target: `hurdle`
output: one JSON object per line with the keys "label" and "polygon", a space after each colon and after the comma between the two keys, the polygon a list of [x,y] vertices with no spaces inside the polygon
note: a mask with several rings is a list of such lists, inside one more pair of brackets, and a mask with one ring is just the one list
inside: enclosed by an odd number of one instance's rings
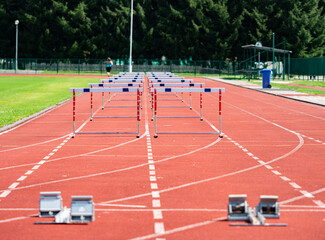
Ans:
{"label": "hurdle", "polygon": [[[221,139],[222,137],[222,120],[221,116],[222,112],[221,110],[222,92],[226,92],[224,88],[152,88],[151,91],[154,92],[154,110],[155,132],[154,137],[157,138],[159,133],[160,134],[218,134]],[[158,103],[157,98],[157,93],[159,92],[168,92],[168,93],[172,92],[176,93],[178,92],[203,93],[207,92],[212,93],[214,92],[219,93],[219,105],[218,103],[219,109],[219,132],[157,132],[157,107]],[[200,107],[202,107],[202,99],[200,102]]]}
{"label": "hurdle", "polygon": [[[121,83],[117,82],[115,83],[89,83],[88,86],[91,87],[143,87],[143,83],[142,82],[138,83]],[[104,91],[102,94],[102,111],[105,108],[104,103]],[[140,92],[141,102],[141,110],[142,108],[142,92]],[[109,94],[109,103],[111,100],[110,91]],[[120,101],[122,101],[121,99]]]}
{"label": "hurdle", "polygon": [[[74,93],[73,94],[73,131],[72,138],[74,138],[76,134],[137,134],[137,138],[139,138],[140,134],[140,123],[141,118],[140,114],[141,114],[140,110],[141,106],[140,96],[140,92],[143,92],[143,87],[134,88],[128,87],[130,88],[94,88],[90,87],[92,88],[70,88],[70,92]],[[78,93],[87,93],[87,92],[91,93],[91,119],[93,118],[92,113],[93,104],[92,101],[92,93],[94,93],[99,92],[97,93],[110,92],[122,93],[131,92],[136,92],[137,94],[137,106],[136,104],[137,112],[137,132],[76,132],[75,128],[76,116],[76,101],[75,94]],[[119,118],[121,117],[104,117],[106,118]]]}
{"label": "hurdle", "polygon": [[[151,104],[153,101],[153,93],[151,90],[151,88],[163,87],[201,87],[205,86],[205,83],[155,83],[151,82],[150,84],[149,82],[149,90],[151,98],[150,99]],[[201,116],[199,117],[173,117],[176,118],[200,118],[202,122],[203,118],[202,117],[202,93],[200,93],[200,108]],[[190,92],[190,104],[189,108],[192,109],[192,97]],[[163,99],[163,101],[176,101],[179,99]],[[181,92],[181,99],[182,103],[184,101],[183,92]],[[152,113],[152,119],[151,119],[153,122],[153,104],[151,105]],[[163,107],[176,107],[174,106],[160,106]],[[167,118],[174,118],[172,117],[164,117]]]}

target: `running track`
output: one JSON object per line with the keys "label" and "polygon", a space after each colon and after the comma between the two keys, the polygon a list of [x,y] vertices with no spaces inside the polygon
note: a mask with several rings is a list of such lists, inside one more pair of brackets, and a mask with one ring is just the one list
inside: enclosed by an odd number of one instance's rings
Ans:
{"label": "running track", "polygon": [[[205,82],[207,87],[226,87],[226,92],[223,96],[223,131],[225,135],[222,139],[215,135],[160,135],[155,139],[149,101],[145,100],[143,104],[140,138],[130,135],[78,135],[73,139],[69,138],[72,131],[72,101],[68,102],[15,128],[0,133],[0,239],[259,239],[325,239],[325,112],[323,107],[307,104],[197,77],[194,82]],[[87,225],[35,225],[34,222],[45,220],[37,217],[40,191],[61,191],[64,206],[70,207],[71,195],[92,195],[95,203],[95,221]],[[231,227],[226,220],[227,212],[228,194],[248,194],[248,203],[252,207],[258,204],[260,195],[279,195],[281,218],[267,222],[288,223],[288,227]],[[203,112],[204,121],[190,118],[180,119],[158,118],[158,131],[211,131],[219,126],[217,107],[217,95],[208,93],[203,96],[204,107]],[[77,127],[84,131],[136,131],[136,119],[113,119],[98,118],[90,123],[89,94],[77,96]],[[101,95],[94,95],[95,116],[119,115],[136,116],[136,108],[110,108],[100,109]],[[193,94],[193,111],[186,108],[158,108],[158,115],[199,116],[199,96]],[[168,105],[183,106],[188,104],[188,95],[183,103],[174,95],[170,101],[159,101],[171,97],[159,96],[158,105]],[[131,96],[116,95],[108,105],[135,105],[135,101],[117,101]],[[146,91],[143,99],[147,99]]]}

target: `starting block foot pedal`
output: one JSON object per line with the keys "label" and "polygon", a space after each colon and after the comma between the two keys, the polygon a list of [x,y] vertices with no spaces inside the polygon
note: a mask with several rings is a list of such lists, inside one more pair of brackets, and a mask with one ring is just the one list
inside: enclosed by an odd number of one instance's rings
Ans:
{"label": "starting block foot pedal", "polygon": [[243,194],[239,195],[229,195],[228,212],[228,220],[233,221],[243,221],[241,220],[248,221],[249,219],[249,217],[251,209],[249,208],[246,199],[247,201],[247,196],[246,194]]}
{"label": "starting block foot pedal", "polygon": [[278,196],[262,195],[261,194],[259,204],[255,207],[256,214],[258,213],[262,214],[265,218],[279,218],[280,216],[278,199]]}
{"label": "starting block foot pedal", "polygon": [[62,209],[62,203],[61,192],[42,192],[40,193],[39,208],[39,217],[53,217],[57,215]]}
{"label": "starting block foot pedal", "polygon": [[76,223],[83,222],[90,222],[94,221],[94,204],[92,200],[92,196],[72,196],[71,207],[71,222],[78,222]]}

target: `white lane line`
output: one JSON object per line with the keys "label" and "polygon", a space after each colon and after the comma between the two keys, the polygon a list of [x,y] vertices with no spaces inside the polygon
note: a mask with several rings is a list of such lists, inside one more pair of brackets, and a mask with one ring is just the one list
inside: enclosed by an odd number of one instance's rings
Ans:
{"label": "white lane line", "polygon": [[154,219],[162,219],[163,218],[162,215],[162,211],[159,209],[154,209],[153,211]]}
{"label": "white lane line", "polygon": [[307,191],[303,190],[300,191],[305,197],[310,198],[314,198],[314,196],[310,193]]}
{"label": "white lane line", "polygon": [[244,148],[242,149],[244,152],[248,152],[248,150]]}
{"label": "white lane line", "polygon": [[290,179],[284,176],[281,176],[279,177],[285,181],[290,181]]}
{"label": "white lane line", "polygon": [[26,172],[25,175],[29,175],[33,173],[33,172],[34,171],[30,170]]}
{"label": "white lane line", "polygon": [[31,169],[35,170],[39,168],[40,166],[41,165],[36,165]]}
{"label": "white lane line", "polygon": [[263,165],[265,165],[265,162],[264,162],[260,160],[258,162]]}
{"label": "white lane line", "polygon": [[151,189],[158,189],[158,187],[157,183],[151,183],[150,185]]}
{"label": "white lane line", "polygon": [[28,177],[26,176],[21,176],[21,177],[16,180],[18,181],[22,181],[26,179]]}
{"label": "white lane line", "polygon": [[302,187],[293,182],[288,183],[295,188],[298,189]]}
{"label": "white lane line", "polygon": [[4,191],[0,194],[0,197],[4,198],[8,196],[11,192],[12,191],[6,190]]}
{"label": "white lane line", "polygon": [[159,198],[160,196],[159,192],[157,191],[152,191],[152,198]]}
{"label": "white lane line", "polygon": [[274,168],[268,165],[266,165],[264,166],[268,169],[272,169]]}
{"label": "white lane line", "polygon": [[149,175],[156,175],[156,172],[154,171],[149,171]]}
{"label": "white lane line", "polygon": [[50,158],[50,156],[47,156],[42,159],[45,159],[46,160]]}
{"label": "white lane line", "polygon": [[255,156],[252,157],[254,158],[252,159],[259,160],[259,158]]}
{"label": "white lane line", "polygon": [[37,164],[41,164],[40,165],[45,163],[47,161],[41,161]]}
{"label": "white lane line", "polygon": [[323,208],[325,208],[325,204],[320,200],[313,200],[314,203],[319,206]]}
{"label": "white lane line", "polygon": [[62,146],[58,145],[60,146],[55,147],[58,149],[62,148]]}
{"label": "white lane line", "polygon": [[51,151],[53,152],[57,152],[59,150],[56,148]]}
{"label": "white lane line", "polygon": [[255,155],[251,154],[253,153],[247,152],[247,156],[248,155],[252,157]]}
{"label": "white lane line", "polygon": [[155,229],[155,234],[161,234],[165,233],[164,223],[158,222],[156,222],[154,227]]}
{"label": "white lane line", "polygon": [[151,170],[155,170],[155,166],[153,165],[149,165],[149,169]]}
{"label": "white lane line", "polygon": [[281,175],[281,173],[275,170],[272,171],[272,172],[277,175]]}
{"label": "white lane line", "polygon": [[150,181],[157,181],[156,176],[150,176]]}
{"label": "white lane line", "polygon": [[12,183],[8,188],[11,189],[17,188],[16,187],[20,184],[17,182]]}
{"label": "white lane line", "polygon": [[159,199],[156,199],[152,200],[152,205],[154,208],[158,208],[161,207],[161,203]]}
{"label": "white lane line", "polygon": [[154,161],[152,160],[148,160],[149,165],[150,164],[154,164]]}
{"label": "white lane line", "polygon": [[55,153],[52,152],[47,155],[51,156],[55,154]]}

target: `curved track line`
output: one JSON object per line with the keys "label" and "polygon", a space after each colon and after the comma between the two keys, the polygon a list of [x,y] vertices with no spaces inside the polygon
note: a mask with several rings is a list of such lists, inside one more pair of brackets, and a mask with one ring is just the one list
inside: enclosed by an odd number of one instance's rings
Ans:
{"label": "curved track line", "polygon": [[[94,177],[105,175],[131,170],[149,165],[151,163],[144,163],[142,164],[136,165],[124,168],[111,171],[102,172],[88,175],[86,175],[64,179],[47,182],[30,185],[13,189],[12,190],[12,191],[35,187],[38,186],[46,185],[56,183],[69,181]],[[176,158],[188,155],[196,152],[214,145],[222,139],[218,138],[217,140],[201,148],[194,150],[190,152],[160,160],[154,162],[157,163],[167,161]],[[140,138],[135,139],[130,141],[130,142],[139,140],[140,139],[144,137],[146,133],[144,133],[144,134],[140,136]],[[128,143],[122,143],[124,144],[120,144],[120,145],[124,145]],[[6,191],[4,190],[0,190],[0,192],[2,191]],[[104,150],[99,150],[102,151]]]}
{"label": "curved track line", "polygon": [[42,142],[32,144],[19,147],[9,149],[5,150],[0,150],[0,153],[5,152],[14,151],[12,150],[17,150],[30,147],[39,145],[47,143],[61,139],[66,137],[70,135],[71,133],[68,134],[54,139],[53,139]]}
{"label": "curved track line", "polygon": [[[307,197],[304,195],[302,195],[300,196],[289,199],[279,202],[279,204],[285,204],[296,201]],[[314,195],[315,194],[321,193],[325,191],[325,188],[322,188],[313,192],[309,192]]]}
{"label": "curved track line", "polygon": [[[77,155],[68,156],[54,159],[45,161],[47,162],[47,163],[56,161],[61,160],[78,157],[85,156],[96,153],[108,150],[122,146],[139,140],[143,138],[145,135],[145,133],[138,138],[122,143],[121,143],[117,145],[102,149],[86,153]],[[38,164],[36,163],[28,163],[30,164],[25,164],[13,166],[2,168],[0,168],[0,171],[10,169],[22,167]]]}
{"label": "curved track line", "polygon": [[142,240],[149,239],[162,236],[168,235],[170,234],[179,232],[184,231],[195,228],[218,222],[219,221],[224,221],[228,218],[224,217],[219,217],[221,218],[218,218],[202,222],[189,225],[168,230],[163,233],[152,234],[140,237],[132,238],[132,240]]}

